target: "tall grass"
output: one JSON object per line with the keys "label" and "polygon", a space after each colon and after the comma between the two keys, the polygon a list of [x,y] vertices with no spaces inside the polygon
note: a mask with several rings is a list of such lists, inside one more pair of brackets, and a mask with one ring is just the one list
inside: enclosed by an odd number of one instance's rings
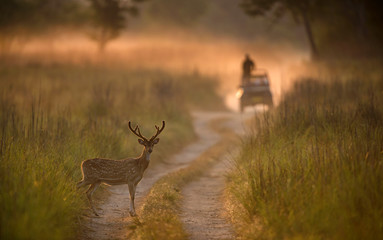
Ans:
{"label": "tall grass", "polygon": [[245,140],[242,149],[242,154],[236,161],[236,169],[230,177],[231,181],[229,191],[231,195],[233,207],[236,211],[232,218],[236,220],[238,233],[246,239],[383,239],[383,233],[383,99],[383,78],[369,79],[361,79],[321,81],[317,79],[302,79],[285,98],[275,112],[260,116],[255,123],[256,133]]}
{"label": "tall grass", "polygon": [[75,190],[75,182],[81,180],[80,161],[93,157],[122,158],[138,155],[141,150],[135,138],[130,135],[126,122],[130,120],[140,124],[143,134],[148,136],[154,132],[154,124],[159,124],[161,120],[167,121],[166,133],[161,136],[161,145],[156,150],[153,157],[154,163],[194,138],[188,111],[191,106],[204,108],[205,103],[189,97],[186,93],[190,86],[204,88],[203,92],[196,89],[197,94],[202,94],[201,99],[208,98],[214,104],[220,104],[220,100],[215,91],[212,79],[191,74],[177,75],[156,71],[129,71],[118,69],[56,65],[51,67],[35,66],[0,67],[0,211],[1,215],[0,232],[0,239],[63,239],[75,237],[78,226],[77,218],[88,205],[82,193]]}

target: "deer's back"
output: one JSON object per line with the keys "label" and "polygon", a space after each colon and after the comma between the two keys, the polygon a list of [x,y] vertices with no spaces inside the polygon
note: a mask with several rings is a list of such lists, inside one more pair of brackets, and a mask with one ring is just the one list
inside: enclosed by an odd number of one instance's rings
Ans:
{"label": "deer's back", "polygon": [[131,159],[117,160],[98,158],[90,159],[83,161],[82,165],[82,169],[85,181],[90,182],[103,182],[114,185],[115,184],[122,184],[126,183],[131,180],[137,178],[137,175],[140,175],[140,171],[138,161],[137,159]]}

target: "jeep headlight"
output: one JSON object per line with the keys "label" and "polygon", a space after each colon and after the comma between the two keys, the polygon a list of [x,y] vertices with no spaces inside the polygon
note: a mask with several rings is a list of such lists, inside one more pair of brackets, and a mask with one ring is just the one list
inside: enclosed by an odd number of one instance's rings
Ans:
{"label": "jeep headlight", "polygon": [[244,92],[243,88],[239,88],[236,93],[236,96],[238,99],[241,98]]}

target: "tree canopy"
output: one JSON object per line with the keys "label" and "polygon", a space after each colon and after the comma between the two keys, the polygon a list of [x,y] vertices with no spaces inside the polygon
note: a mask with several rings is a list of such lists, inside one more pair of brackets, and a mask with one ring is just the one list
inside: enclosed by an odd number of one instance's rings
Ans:
{"label": "tree canopy", "polygon": [[127,16],[137,16],[139,12],[137,4],[146,0],[134,0],[127,2],[119,0],[89,0],[91,3],[92,12],[91,17],[92,26],[94,27],[94,31],[92,32],[91,37],[98,43],[100,51],[103,51],[107,43],[111,40],[119,36],[120,32],[126,27],[127,23]]}
{"label": "tree canopy", "polygon": [[317,45],[314,38],[312,27],[312,21],[315,15],[318,14],[319,8],[319,0],[243,0],[240,4],[245,13],[251,16],[263,16],[267,15],[271,13],[274,18],[278,19],[282,17],[286,12],[290,13],[293,18],[298,22],[303,22],[307,37],[309,42],[312,55],[315,59],[318,55]]}
{"label": "tree canopy", "polygon": [[176,25],[185,27],[190,26],[196,23],[206,12],[210,1],[202,0],[152,0],[147,10],[151,18],[164,23],[168,25]]}
{"label": "tree canopy", "polygon": [[[313,58],[316,58],[324,53],[328,48],[327,53],[332,51],[337,52],[342,49],[343,53],[359,51],[366,53],[371,50],[376,52],[377,45],[382,51],[382,46],[383,34],[381,30],[383,26],[383,18],[381,13],[383,2],[376,0],[341,0],[337,1],[325,0],[241,0],[240,6],[247,15],[255,17],[260,16],[272,16],[277,20],[283,17],[288,12],[297,23],[303,24],[310,47]],[[376,46],[373,50],[371,46]]]}
{"label": "tree canopy", "polygon": [[101,50],[104,49],[107,42],[117,37],[126,26],[128,16],[137,16],[139,12],[138,8],[138,4],[146,0],[132,0],[128,1],[118,0],[88,0],[84,1],[74,0],[11,0],[5,0],[0,5],[0,42],[3,50],[9,47],[12,42],[16,39],[54,31],[55,29],[64,27],[84,30],[88,28],[92,29],[91,34],[92,39],[96,40]]}

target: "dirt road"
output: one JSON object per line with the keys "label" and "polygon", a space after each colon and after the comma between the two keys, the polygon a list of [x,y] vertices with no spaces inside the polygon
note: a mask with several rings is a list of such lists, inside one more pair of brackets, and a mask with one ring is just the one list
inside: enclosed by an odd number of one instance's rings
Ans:
{"label": "dirt road", "polygon": [[196,181],[194,181],[186,186],[182,191],[183,196],[184,198],[182,208],[181,218],[185,228],[192,240],[215,239],[219,240],[230,239],[234,239],[234,232],[231,225],[227,220],[224,214],[223,198],[223,194],[225,179],[225,174],[227,171],[228,164],[227,159],[220,159],[219,163],[214,166],[211,170],[207,172]]}
{"label": "dirt road", "polygon": [[[218,239],[216,240],[235,239],[234,231],[225,214],[224,209],[223,193],[225,184],[225,174],[227,173],[230,166],[230,159],[232,156],[237,154],[236,146],[226,151],[212,168],[207,170],[200,178],[188,184],[182,189],[183,201],[181,208],[182,210],[180,215],[186,231],[187,231],[191,240]],[[225,127],[234,131],[241,136],[244,132],[243,122],[244,118],[237,114],[225,114],[226,119]],[[247,116],[241,115],[246,118]]]}
{"label": "dirt road", "polygon": [[[142,180],[137,186],[136,201],[136,210],[140,207],[144,196],[147,194],[153,184],[163,176],[169,173],[185,167],[193,160],[220,140],[220,135],[209,128],[210,122],[220,118],[227,118],[225,126],[240,133],[243,128],[243,118],[248,116],[224,112],[193,112],[194,122],[194,128],[198,137],[198,140],[186,147],[168,160],[153,167],[149,166]],[[133,220],[129,215],[128,211],[129,207],[129,191],[127,186],[123,185],[119,186],[112,186],[107,189],[112,193],[108,198],[103,201],[98,200],[97,204],[100,217],[95,217],[90,213],[83,223],[83,230],[80,237],[82,239],[126,239],[131,231],[129,228]],[[207,210],[208,206],[213,209],[211,214],[222,219],[218,209],[222,209],[219,198],[224,185],[224,181],[223,176],[225,169],[224,163],[220,163],[205,175],[197,181],[192,183],[185,188],[185,202],[190,201],[189,196],[194,196],[193,191],[203,191],[208,192],[213,189],[212,196],[203,201],[200,199],[196,202],[205,207],[201,211]],[[205,215],[200,214],[194,218],[189,217],[198,206],[185,205],[185,209],[191,209],[185,211],[183,217],[186,229],[192,233],[195,228],[189,226],[188,221],[202,221]],[[214,229],[209,230],[214,232],[217,228],[221,226],[221,220],[217,220],[217,224],[211,225]],[[224,235],[230,238],[233,234]],[[194,238],[197,239],[211,239],[209,238]],[[207,221],[213,221],[211,217]],[[224,228],[230,228],[223,224]],[[200,231],[199,227],[195,230]]]}

